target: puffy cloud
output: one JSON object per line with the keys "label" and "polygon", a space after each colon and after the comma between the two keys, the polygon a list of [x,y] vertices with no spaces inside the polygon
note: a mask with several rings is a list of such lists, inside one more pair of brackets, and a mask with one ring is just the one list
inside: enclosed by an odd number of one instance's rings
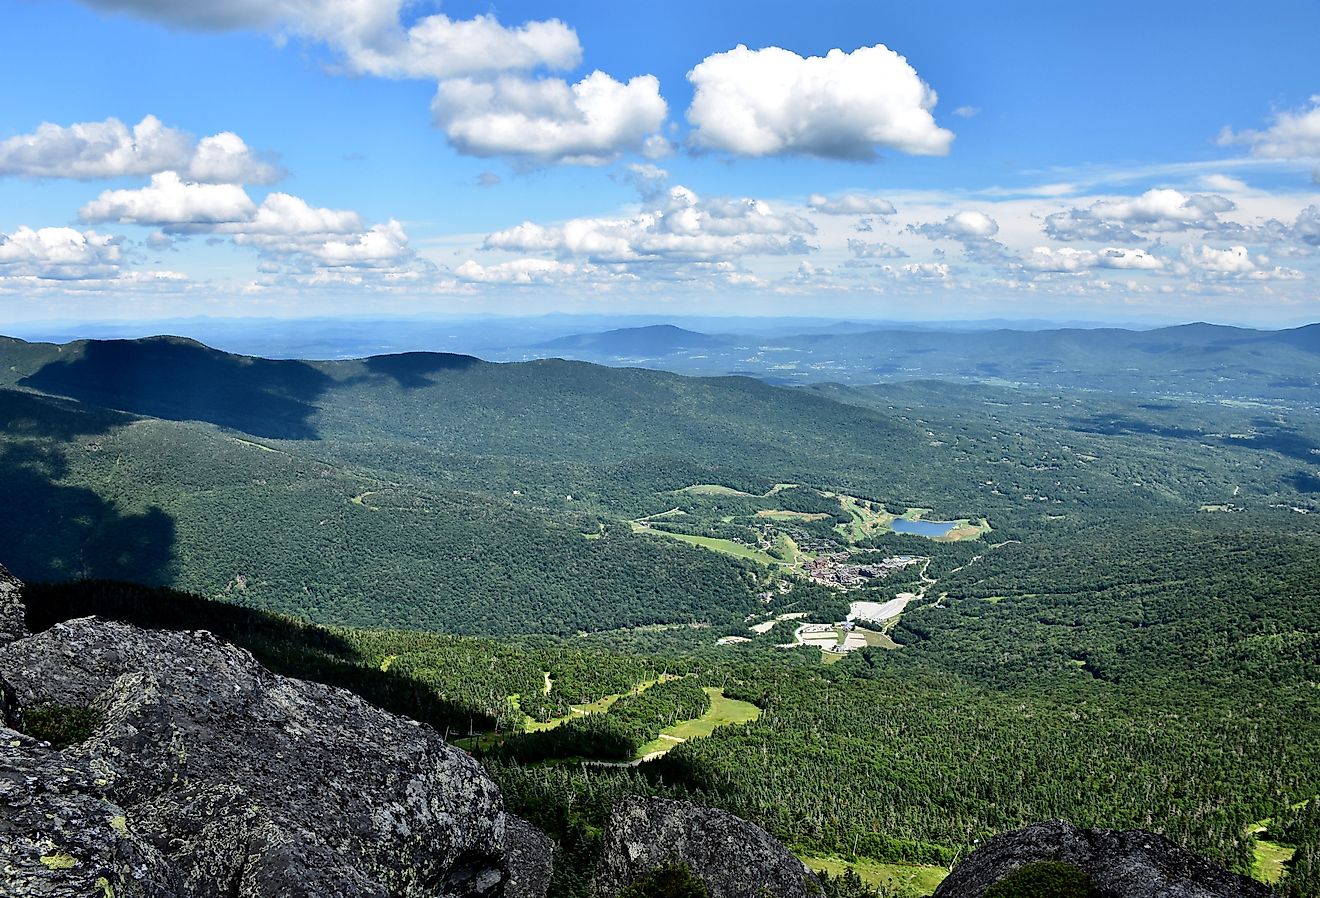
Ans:
{"label": "puffy cloud", "polygon": [[215,230],[239,233],[247,237],[269,236],[276,237],[353,233],[362,231],[363,226],[359,214],[350,210],[337,210],[313,207],[299,197],[277,192],[268,195],[250,218]]}
{"label": "puffy cloud", "polygon": [[660,95],[657,79],[649,75],[635,77],[624,84],[597,70],[572,86],[560,79],[531,79],[509,76],[487,81],[463,77],[440,82],[432,107],[435,120],[457,151],[480,157],[507,155],[539,163],[553,162],[598,165],[608,163],[625,151],[644,151],[649,137],[662,126],[668,106]]}
{"label": "puffy cloud", "polygon": [[[483,157],[507,155],[532,163],[604,164],[631,150],[655,159],[672,151],[672,144],[657,132],[668,114],[655,76],[643,75],[622,83],[599,71],[572,85],[561,79],[533,79],[521,74],[539,69],[568,70],[580,64],[583,52],[575,31],[557,18],[508,27],[489,14],[459,20],[437,13],[403,24],[405,0],[205,0],[181,4],[171,0],[82,0],[96,8],[129,13],[179,27],[226,30],[244,28],[289,32],[333,47],[343,56],[344,68],[353,73],[392,78],[436,79],[440,85],[431,107],[436,121],[459,152]],[[195,169],[174,162],[162,167],[183,171],[195,180],[243,180],[232,176],[235,163],[221,152],[238,138],[219,134],[199,150],[208,151]]]}
{"label": "puffy cloud", "polygon": [[0,233],[0,292],[27,295],[34,291],[58,292],[64,294],[107,291],[126,288],[135,292],[185,289],[191,284],[185,275],[169,271],[125,271],[120,238],[91,230],[81,231],[67,227],[33,228],[21,226],[9,234]]}
{"label": "puffy cloud", "polygon": [[525,258],[492,265],[484,266],[470,259],[455,269],[456,276],[463,281],[476,283],[531,284],[565,280],[579,274],[579,268],[575,264],[540,258]]}
{"label": "puffy cloud", "polygon": [[[390,14],[354,21],[354,14],[303,17],[303,28],[314,37],[339,45],[356,72],[388,77],[443,78],[496,71],[527,70],[539,67],[570,69],[580,63],[582,52],[576,33],[560,20],[534,21],[515,28],[502,25],[491,15],[479,15],[469,20],[454,20],[440,13],[423,17],[405,31],[398,25],[398,2],[377,2],[373,4]],[[363,4],[341,2],[337,4],[310,3],[313,11],[322,6],[355,8]]]}
{"label": "puffy cloud", "polygon": [[127,13],[177,27],[207,30],[286,30],[332,46],[342,54],[348,68],[356,73],[388,77],[441,78],[544,67],[567,70],[581,62],[581,47],[575,32],[559,20],[535,21],[516,27],[503,26],[493,15],[480,15],[468,20],[455,20],[441,14],[422,16],[406,28],[401,19],[404,0],[195,0],[185,3],[174,0],[82,0],[89,5],[104,10]]}
{"label": "puffy cloud", "polygon": [[879,197],[857,194],[845,194],[832,200],[821,194],[812,194],[808,200],[808,206],[818,213],[833,215],[874,215],[887,216],[896,214],[896,210],[891,202]]}
{"label": "puffy cloud", "polygon": [[[160,227],[162,232],[147,239],[152,246],[160,246],[172,234],[206,234],[230,236],[236,245],[253,248],[263,255],[265,268],[294,278],[301,285],[360,285],[417,278],[430,272],[433,266],[417,261],[403,225],[394,220],[366,227],[355,211],[313,207],[300,197],[273,191],[257,206],[238,185],[188,183],[171,171],[153,176],[148,188],[107,191],[80,210],[84,221],[107,221]],[[346,268],[372,274],[341,275]]]}
{"label": "puffy cloud", "polygon": [[1222,196],[1202,194],[1186,195],[1176,189],[1150,189],[1138,197],[1100,201],[1091,207],[1091,213],[1100,220],[1128,223],[1152,230],[1178,230],[1189,227],[1212,226],[1218,222],[1218,213],[1233,210],[1236,205]]}
{"label": "puffy cloud", "polygon": [[1302,280],[1306,276],[1296,269],[1270,266],[1268,257],[1258,256],[1253,259],[1245,246],[1239,245],[1221,249],[1204,245],[1198,248],[1188,245],[1182,248],[1181,259],[1187,268],[1198,273],[1203,277],[1216,280]]}
{"label": "puffy cloud", "polygon": [[1320,158],[1320,95],[1310,97],[1310,108],[1275,113],[1273,124],[1265,130],[1246,130],[1236,133],[1227,128],[1220,133],[1219,144],[1245,144],[1250,146],[1252,155],[1265,158],[1289,159]]}
{"label": "puffy cloud", "polygon": [[1218,194],[1187,194],[1174,189],[1158,188],[1149,190],[1139,196],[1097,201],[1087,208],[1075,208],[1047,215],[1044,220],[1043,229],[1047,236],[1060,241],[1099,241],[1136,242],[1143,239],[1138,232],[1165,232],[1192,229],[1217,229],[1222,223],[1218,213],[1234,210],[1235,203]]}
{"label": "puffy cloud", "polygon": [[926,280],[942,280],[950,277],[951,271],[950,266],[946,263],[939,263],[928,262],[924,263],[911,263],[892,268],[886,265],[884,271],[897,277],[905,277]]}
{"label": "puffy cloud", "polygon": [[237,134],[223,132],[197,141],[185,132],[165,126],[155,116],[148,115],[130,129],[116,118],[63,126],[44,122],[32,133],[15,136],[0,142],[0,175],[18,175],[28,177],[90,179],[153,174],[169,170],[184,171],[195,181],[226,183],[269,183],[283,176],[279,168],[257,157]]}
{"label": "puffy cloud", "polygon": [[257,158],[239,136],[231,132],[223,132],[201,139],[185,169],[191,179],[204,182],[223,183],[247,183],[260,184],[271,183],[281,178],[283,173],[278,167]]}
{"label": "puffy cloud", "polygon": [[332,267],[363,267],[374,268],[389,267],[411,257],[412,253],[408,245],[408,236],[399,221],[391,219],[387,223],[374,225],[365,232],[326,240],[308,245],[299,245],[296,250],[323,266]]}
{"label": "puffy cloud", "polygon": [[34,229],[22,225],[11,234],[0,234],[0,278],[25,277],[53,280],[65,280],[112,277],[118,274],[121,255],[120,242],[116,237],[64,227]]}
{"label": "puffy cloud", "polygon": [[1099,251],[1081,250],[1070,247],[1053,248],[1047,247],[1035,247],[1022,260],[1023,267],[1032,271],[1043,272],[1070,273],[1102,268],[1126,270],[1153,270],[1163,268],[1162,260],[1140,249],[1122,248],[1107,248]]}
{"label": "puffy cloud", "polygon": [[969,210],[955,213],[942,222],[924,224],[916,227],[915,231],[933,239],[950,239],[954,240],[989,239],[999,232],[999,226],[995,220],[982,212]]}
{"label": "puffy cloud", "polygon": [[212,225],[249,220],[257,209],[241,187],[230,184],[205,184],[183,181],[175,172],[164,172],[152,176],[149,186],[138,189],[108,190],[79,210],[80,218],[87,222],[116,221],[120,223],[159,226],[168,231],[206,230]]}
{"label": "puffy cloud", "polygon": [[855,259],[895,259],[908,257],[908,253],[896,246],[888,243],[872,243],[856,238],[850,238],[847,242],[848,249]]}
{"label": "puffy cloud", "polygon": [[1236,246],[1223,249],[1217,249],[1203,244],[1198,251],[1189,246],[1183,246],[1182,258],[1187,264],[1204,271],[1221,274],[1238,274],[1253,271],[1257,266],[1252,260],[1245,246]]}
{"label": "puffy cloud", "polygon": [[763,254],[780,255],[810,252],[806,236],[814,233],[814,226],[800,215],[776,212],[765,202],[750,198],[702,200],[686,187],[676,185],[641,213],[628,217],[574,219],[552,228],[529,222],[487,236],[484,248],[522,253],[549,252],[561,258],[580,257],[597,264],[662,262],[689,263],[729,260],[741,256]]}
{"label": "puffy cloud", "polygon": [[803,57],[777,46],[753,51],[742,45],[706,58],[687,74],[696,91],[686,116],[694,128],[690,140],[695,147],[749,156],[796,154],[855,160],[873,160],[882,147],[920,155],[947,154],[954,134],[936,125],[931,112],[938,100],[935,91],[922,81],[906,59],[882,45],[860,48],[850,53],[832,49],[825,57]]}
{"label": "puffy cloud", "polygon": [[1065,211],[1053,213],[1045,216],[1042,228],[1045,234],[1056,241],[1135,242],[1142,240],[1137,234],[1127,227],[1116,222],[1099,220],[1090,210],[1073,208]]}

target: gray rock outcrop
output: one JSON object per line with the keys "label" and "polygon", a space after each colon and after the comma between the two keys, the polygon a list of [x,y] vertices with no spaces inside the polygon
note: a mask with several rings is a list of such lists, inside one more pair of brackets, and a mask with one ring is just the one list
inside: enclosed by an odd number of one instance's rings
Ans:
{"label": "gray rock outcrop", "polygon": [[1045,861],[1065,862],[1087,872],[1099,898],[1269,898],[1269,889],[1184,849],[1162,836],[1142,831],[1119,831],[1077,828],[1061,820],[1038,824],[996,837],[959,864],[936,890],[934,898],[981,898],[992,884],[1025,865]]}
{"label": "gray rock outcrop", "polygon": [[0,564],[0,643],[6,643],[26,636],[25,613],[21,598],[22,583]]}
{"label": "gray rock outcrop", "polygon": [[505,864],[506,878],[504,898],[544,898],[548,890],[553,867],[553,842],[549,837],[521,818],[509,814],[506,818],[506,843]]}
{"label": "gray rock outcrop", "polygon": [[167,633],[85,617],[0,646],[0,680],[8,684],[9,723],[42,705],[93,708],[100,719],[86,741],[58,750],[7,727],[0,728],[0,893],[14,896],[136,898],[243,898],[332,896],[384,898],[485,898],[500,895],[542,897],[548,882],[550,852],[547,837],[505,813],[497,786],[476,762],[421,724],[379,710],[346,691],[271,674],[248,653],[203,631]]}
{"label": "gray rock outcrop", "polygon": [[593,887],[599,898],[612,898],[622,889],[648,873],[671,862],[685,863],[694,875],[701,879],[713,898],[760,898],[767,894],[780,898],[806,898],[817,893],[819,884],[814,875],[776,839],[757,826],[721,810],[701,807],[685,802],[652,798],[626,797],[617,802],[606,829],[604,848]]}

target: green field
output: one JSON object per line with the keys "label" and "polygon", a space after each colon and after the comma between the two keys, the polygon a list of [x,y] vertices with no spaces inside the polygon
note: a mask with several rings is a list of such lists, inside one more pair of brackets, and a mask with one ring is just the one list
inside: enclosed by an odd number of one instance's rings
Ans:
{"label": "green field", "polygon": [[1254,857],[1251,873],[1252,877],[1266,884],[1277,884],[1282,878],[1285,870],[1284,865],[1295,855],[1295,848],[1270,841],[1257,839],[1255,843]]}
{"label": "green field", "polygon": [[933,866],[889,864],[861,857],[850,860],[829,856],[817,856],[799,853],[799,858],[813,870],[839,876],[851,867],[866,884],[882,889],[886,895],[893,892],[922,896],[931,895],[949,872],[943,868]]}
{"label": "green field", "polygon": [[714,496],[724,496],[753,497],[753,494],[716,484],[697,484],[673,491],[677,493],[683,493],[695,495]]}
{"label": "green field", "polygon": [[[534,732],[554,729],[575,718],[608,711],[613,704],[626,695],[640,693],[659,683],[675,679],[672,675],[665,675],[658,678],[642,682],[627,693],[610,694],[590,703],[575,705],[570,705],[571,713],[548,721],[537,721],[528,717],[525,724],[525,732]],[[547,674],[547,684],[552,685]],[[510,696],[516,703],[517,696]]]}
{"label": "green field", "polygon": [[674,539],[744,560],[753,561],[766,566],[786,564],[768,555],[765,551],[726,539],[688,534],[677,533],[643,527],[637,522],[632,522],[632,528],[634,533],[646,533]]}
{"label": "green field", "polygon": [[673,738],[665,739],[658,737],[640,748],[636,757],[640,758],[659,752],[666,752],[682,742],[708,736],[718,727],[734,724],[744,724],[758,719],[762,712],[757,706],[747,702],[726,697],[722,689],[715,687],[703,688],[712,701],[709,710],[699,718],[680,722],[662,730],[660,734]]}

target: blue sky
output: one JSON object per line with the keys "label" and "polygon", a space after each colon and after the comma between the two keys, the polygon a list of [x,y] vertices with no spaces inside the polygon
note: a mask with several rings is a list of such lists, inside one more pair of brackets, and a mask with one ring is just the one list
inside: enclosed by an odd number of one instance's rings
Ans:
{"label": "blue sky", "polygon": [[826,315],[927,319],[1009,317],[1293,324],[1320,319],[1320,6],[1313,2],[1112,4],[1009,3],[675,3],[401,4],[396,0],[237,0],[183,3],[172,0],[2,0],[0,76],[10,88],[0,109],[0,321],[208,315],[452,314],[560,311]]}

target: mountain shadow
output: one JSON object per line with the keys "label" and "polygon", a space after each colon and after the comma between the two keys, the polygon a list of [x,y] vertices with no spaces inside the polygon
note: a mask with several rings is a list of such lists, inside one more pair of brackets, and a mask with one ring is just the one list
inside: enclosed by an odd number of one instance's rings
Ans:
{"label": "mountain shadow", "polygon": [[9,514],[0,515],[0,543],[5,554],[5,563],[20,580],[42,580],[101,577],[156,583],[166,582],[171,575],[175,538],[174,519],[157,507],[138,513],[127,513],[89,489],[62,483],[68,472],[64,453],[41,443],[19,442],[0,446],[0,475],[5,485]]}
{"label": "mountain shadow", "polygon": [[45,438],[65,442],[81,437],[105,433],[113,427],[125,425],[134,419],[130,415],[106,409],[84,406],[72,401],[9,389],[0,388],[0,431],[9,437]]}
{"label": "mountain shadow", "polygon": [[463,370],[483,363],[480,359],[470,356],[446,353],[408,352],[399,354],[376,356],[365,359],[365,366],[370,373],[392,377],[401,388],[416,389],[431,386],[435,383],[428,375],[448,370]]}
{"label": "mountain shadow", "polygon": [[135,341],[90,341],[69,359],[50,362],[19,382],[22,386],[73,398],[88,404],[167,419],[203,421],[273,439],[316,440],[319,436],[308,419],[318,410],[314,403],[335,381],[310,363],[243,357],[216,351],[193,341],[169,336]]}
{"label": "mountain shadow", "polygon": [[1284,479],[1288,484],[1299,493],[1320,494],[1320,477],[1306,471],[1300,471]]}

